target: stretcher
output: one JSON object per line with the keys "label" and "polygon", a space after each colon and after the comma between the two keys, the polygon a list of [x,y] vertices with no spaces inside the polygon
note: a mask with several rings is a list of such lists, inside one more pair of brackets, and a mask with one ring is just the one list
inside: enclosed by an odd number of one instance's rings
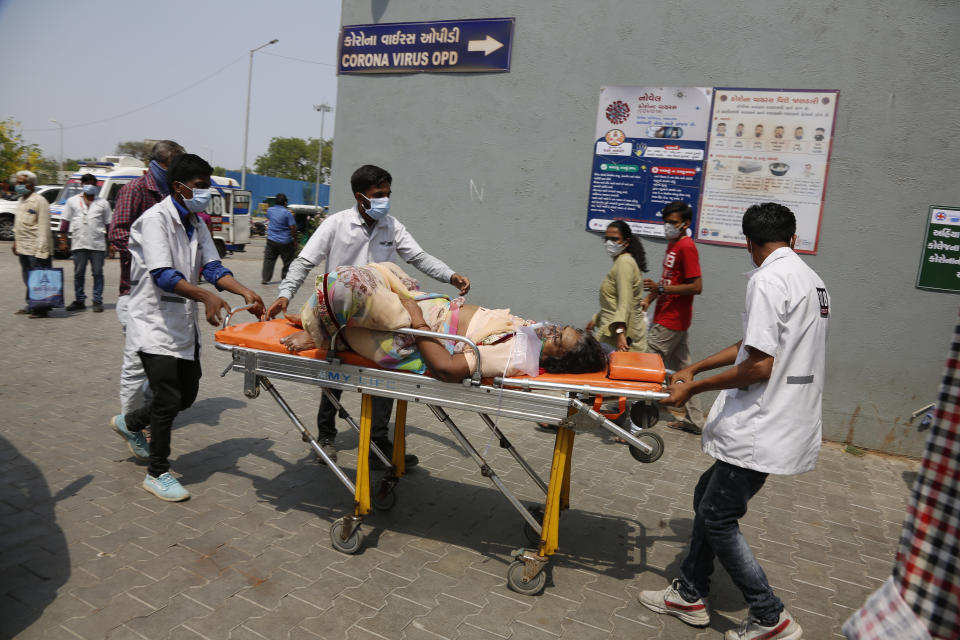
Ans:
{"label": "stretcher", "polygon": [[[655,462],[665,449],[660,435],[648,430],[656,421],[659,412],[655,402],[667,395],[664,391],[665,372],[660,357],[653,354],[634,354],[615,374],[611,371],[588,374],[542,374],[536,377],[499,377],[484,380],[477,374],[461,383],[442,382],[428,375],[383,369],[354,352],[316,349],[290,354],[279,339],[300,330],[285,320],[230,325],[230,317],[247,306],[233,309],[216,335],[216,347],[232,356],[221,376],[235,370],[243,374],[244,395],[255,399],[263,389],[275,400],[313,450],[354,497],[354,511],[333,522],[330,529],[331,545],[347,555],[358,552],[363,546],[362,518],[374,509],[387,511],[395,504],[397,483],[406,472],[404,463],[406,414],[409,403],[426,405],[479,467],[481,475],[487,478],[523,518],[525,535],[531,547],[518,549],[506,575],[509,587],[520,594],[535,595],[542,591],[546,582],[545,566],[559,548],[559,517],[570,504],[571,459],[576,432],[591,429],[606,429],[628,443],[631,455],[640,462]],[[289,406],[272,381],[281,380],[317,386],[359,436],[355,480],[334,463]],[[514,495],[446,412],[451,409],[475,413],[545,495],[543,506],[528,508]],[[545,482],[519,453],[491,415],[557,426],[549,479]],[[372,397],[378,396],[396,399],[394,446],[390,460],[371,440]],[[331,390],[352,391],[362,393],[359,423],[345,411]],[[463,342],[477,354],[479,371],[480,351],[471,341],[461,336],[402,328],[397,332]],[[372,487],[369,456],[372,451],[387,467],[387,472]],[[625,420],[628,415],[630,428],[622,428],[614,419]]]}

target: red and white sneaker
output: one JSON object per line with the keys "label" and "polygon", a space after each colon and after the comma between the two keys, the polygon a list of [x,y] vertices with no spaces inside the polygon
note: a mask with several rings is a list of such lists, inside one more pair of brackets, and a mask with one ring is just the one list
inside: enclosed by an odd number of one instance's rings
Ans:
{"label": "red and white sneaker", "polygon": [[755,619],[751,617],[746,620],[735,630],[728,630],[724,636],[725,640],[799,640],[802,636],[802,629],[796,622],[790,613],[784,608],[775,626],[763,626]]}
{"label": "red and white sneaker", "polygon": [[710,622],[710,615],[707,609],[706,599],[701,598],[692,603],[686,601],[680,594],[678,590],[679,579],[675,579],[667,589],[659,591],[642,591],[638,597],[640,603],[656,613],[673,615],[688,624],[699,627],[707,626]]}

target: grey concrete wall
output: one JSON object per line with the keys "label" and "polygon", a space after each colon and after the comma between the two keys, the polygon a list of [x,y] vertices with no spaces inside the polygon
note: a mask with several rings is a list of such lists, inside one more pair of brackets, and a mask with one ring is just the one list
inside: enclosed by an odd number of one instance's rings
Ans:
{"label": "grey concrete wall", "polygon": [[[431,74],[346,76],[339,79],[332,192],[334,211],[350,204],[349,174],[362,163],[377,163],[394,174],[393,212],[406,223],[423,246],[474,281],[470,300],[489,306],[507,306],[528,317],[547,317],[583,325],[595,310],[597,289],[610,263],[596,235],[584,231],[594,125],[600,85],[785,87],[842,90],[818,255],[805,258],[827,283],[834,301],[823,422],[826,437],[886,452],[921,454],[925,435],[904,423],[911,410],[935,399],[957,311],[957,296],[914,289],[925,215],[929,204],[959,205],[960,61],[960,5],[954,0],[741,1],[563,0],[519,3],[502,0],[352,0],[343,2],[343,24],[491,17],[517,17],[510,74]],[[745,250],[698,244],[704,273],[704,292],[696,301],[691,347],[698,358],[738,340],[748,258]],[[663,243],[645,240],[652,270],[658,272]]]}

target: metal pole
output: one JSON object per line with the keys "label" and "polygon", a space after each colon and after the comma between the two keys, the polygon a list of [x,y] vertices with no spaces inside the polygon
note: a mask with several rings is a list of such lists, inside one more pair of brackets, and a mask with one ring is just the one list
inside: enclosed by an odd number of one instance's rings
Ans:
{"label": "metal pole", "polygon": [[274,39],[269,42],[256,48],[250,50],[248,70],[248,80],[245,121],[245,128],[241,174],[241,189],[245,189],[246,172],[247,166],[246,166],[248,147],[249,123],[252,79],[253,54],[260,49],[278,42],[278,39]]}
{"label": "metal pole", "polygon": [[[64,161],[63,138],[63,127],[62,123],[56,120],[51,119],[50,121],[55,124],[59,127],[59,163],[60,171],[63,172],[64,170]],[[59,182],[59,176],[58,179]]]}
{"label": "metal pole", "polygon": [[321,133],[318,154],[315,189],[315,207],[319,207],[319,190],[322,166],[322,154],[324,138],[324,131],[325,113],[331,111],[332,109],[327,103],[317,105],[313,105],[315,110],[321,112]]}

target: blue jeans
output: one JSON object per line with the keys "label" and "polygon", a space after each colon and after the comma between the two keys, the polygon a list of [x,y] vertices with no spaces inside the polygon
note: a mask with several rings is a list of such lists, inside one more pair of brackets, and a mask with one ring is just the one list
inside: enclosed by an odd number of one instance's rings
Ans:
{"label": "blue jeans", "polygon": [[773,592],[764,573],[739,528],[738,520],[746,514],[748,501],[761,489],[768,474],[717,461],[700,478],[694,493],[694,505],[695,517],[689,552],[681,566],[680,586],[682,594],[690,600],[708,596],[715,557],[719,560],[747,601],[751,614],[762,621],[776,618],[785,606]]}
{"label": "blue jeans", "polygon": [[71,252],[74,264],[74,279],[75,299],[80,302],[85,301],[84,283],[87,263],[90,262],[93,278],[93,303],[102,304],[104,286],[103,267],[105,255],[105,250],[76,249]]}

